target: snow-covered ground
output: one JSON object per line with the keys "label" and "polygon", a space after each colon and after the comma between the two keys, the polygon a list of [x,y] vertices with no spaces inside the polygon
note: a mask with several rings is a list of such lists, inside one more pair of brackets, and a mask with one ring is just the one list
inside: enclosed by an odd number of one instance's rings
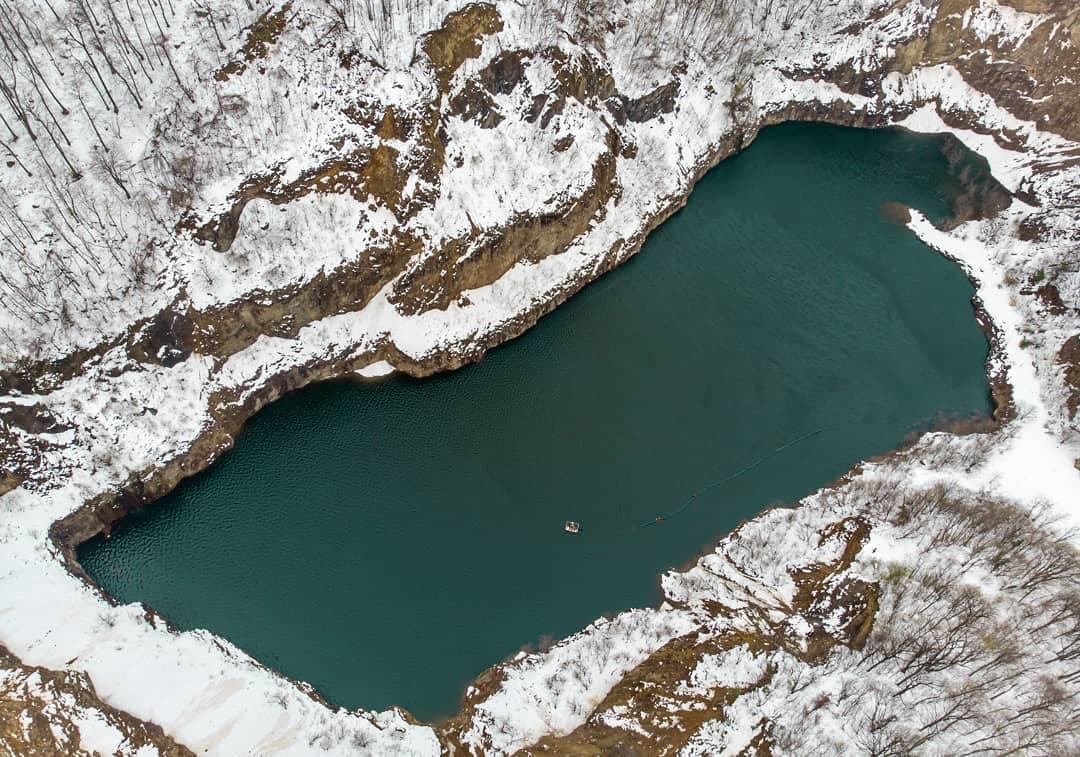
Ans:
{"label": "snow-covered ground", "polygon": [[[306,367],[336,365],[370,378],[444,355],[474,356],[495,337],[626,257],[738,133],[785,113],[856,113],[923,132],[950,131],[988,160],[996,178],[1021,194],[1001,216],[940,231],[915,213],[911,231],[965,266],[998,333],[999,361],[1011,388],[1016,417],[991,435],[930,434],[901,455],[867,466],[843,489],[816,494],[795,510],[774,510],[749,524],[688,572],[664,577],[668,604],[599,621],[544,653],[522,655],[500,667],[497,688],[471,691],[454,739],[476,752],[505,753],[579,729],[626,675],[679,637],[719,638],[755,610],[795,647],[808,645],[816,622],[797,611],[791,567],[836,559],[836,544],[815,535],[843,517],[878,517],[849,574],[884,585],[876,635],[898,601],[895,576],[931,561],[946,575],[956,544],[891,524],[887,503],[946,487],[959,502],[992,494],[1033,512],[1053,514],[1049,535],[1080,524],[1080,437],[1066,411],[1066,386],[1057,351],[1079,328],[1080,279],[1071,259],[1080,175],[1075,144],[1013,116],[944,64],[884,74],[897,44],[926,35],[936,4],[865,0],[715,3],[709,19],[694,15],[693,4],[613,3],[608,24],[542,3],[497,2],[502,30],[480,37],[477,53],[462,60],[443,95],[417,39],[461,3],[394,4],[396,24],[369,23],[351,2],[298,0],[285,8],[285,26],[264,57],[247,60],[245,70],[217,80],[266,6],[227,1],[212,11],[180,2],[160,30],[150,20],[143,33],[146,67],[119,81],[59,75],[89,66],[68,30],[112,27],[81,17],[78,3],[57,3],[57,24],[43,23],[35,57],[59,100],[69,105],[70,161],[85,167],[78,181],[44,178],[64,161],[25,138],[7,142],[19,161],[0,172],[5,227],[4,272],[31,295],[0,307],[0,366],[114,342],[76,372],[0,398],[5,467],[31,473],[29,481],[0,497],[0,641],[27,664],[88,673],[104,702],[156,724],[199,754],[439,754],[439,735],[399,713],[337,711],[207,631],[175,633],[140,606],[115,606],[67,571],[48,535],[51,525],[99,495],[113,491],[183,455],[217,423],[217,412],[255,400],[272,377]],[[842,647],[816,668],[783,649],[764,652],[736,646],[704,654],[679,692],[690,699],[720,688],[748,687],[768,669],[772,681],[738,697],[720,718],[701,721],[686,746],[687,754],[734,753],[757,735],[764,717],[781,736],[808,696],[824,697],[804,738],[824,749],[858,749],[859,719],[877,700],[845,710],[844,679],[861,676],[904,711],[882,733],[918,730],[946,695],[920,703],[888,689],[905,675],[890,662],[869,677],[862,653]],[[548,52],[526,58],[522,81],[491,93],[497,124],[444,111],[446,156],[437,178],[415,173],[391,193],[299,193],[280,203],[266,197],[249,201],[229,250],[217,252],[191,232],[228,211],[249,178],[264,179],[279,197],[329,162],[360,160],[391,147],[402,162],[432,160],[422,135],[429,108],[462,93],[502,52],[556,46],[570,63],[606,69],[623,98],[645,97],[672,79],[679,83],[672,108],[620,123],[598,95],[568,96],[543,128],[525,115],[539,95],[557,96],[568,66]],[[288,336],[263,335],[233,352],[188,355],[171,366],[133,359],[121,334],[174,301],[199,312],[245,300],[270,302],[406,234],[422,241],[415,258],[359,308],[321,315]],[[521,216],[569,206],[589,190],[613,134],[624,148],[613,154],[617,191],[564,250],[515,264],[492,282],[460,293],[446,308],[411,311],[398,305],[399,284],[451,241],[506,227]],[[1049,18],[981,0],[958,21],[980,38],[1019,44]],[[972,567],[966,574],[1003,614],[1014,599],[1000,566]],[[946,754],[973,742],[1008,743],[975,717],[969,734],[943,733],[920,748]],[[808,72],[836,70],[848,63],[881,83],[878,92],[854,95]],[[31,433],[6,420],[17,406],[45,411],[62,430]],[[624,703],[603,712],[605,726],[641,735],[644,714]],[[1068,306],[1057,314],[1022,289],[1046,278]],[[1044,667],[1075,697],[1076,675],[1060,660]],[[421,126],[379,134],[386,109]],[[1023,709],[1030,683],[1026,678],[1001,706]],[[46,93],[21,90],[46,123]],[[800,676],[817,677],[810,689],[783,689]],[[777,752],[808,754],[776,735]],[[1041,234],[1023,235],[1021,226],[1037,217]],[[370,57],[341,63],[354,46]],[[872,489],[875,506],[855,500]],[[925,612],[948,613],[945,600]]]}

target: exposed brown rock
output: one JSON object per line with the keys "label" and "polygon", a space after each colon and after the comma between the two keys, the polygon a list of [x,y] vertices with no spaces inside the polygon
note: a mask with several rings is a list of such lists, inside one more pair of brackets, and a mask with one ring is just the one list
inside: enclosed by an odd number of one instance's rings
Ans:
{"label": "exposed brown rock", "polygon": [[[13,390],[23,393],[47,393],[72,377],[81,373],[85,365],[113,348],[126,342],[128,335],[123,334],[92,347],[76,350],[63,358],[48,360],[42,360],[29,356],[17,362],[11,369],[0,369],[0,394],[8,394]],[[140,329],[144,321],[135,326]]]}
{"label": "exposed brown rock", "polygon": [[1066,404],[1070,419],[1074,418],[1077,410],[1080,406],[1080,335],[1074,335],[1065,342],[1058,354],[1058,360],[1065,370],[1064,380],[1069,390],[1069,395]]}
{"label": "exposed brown rock", "polygon": [[947,229],[954,228],[964,222],[993,217],[1007,208],[1012,203],[1012,195],[992,174],[986,159],[972,153],[952,133],[943,136],[942,151],[950,167],[950,172],[958,180],[962,191],[953,198],[949,217],[942,226]]}
{"label": "exposed brown rock", "polygon": [[1034,296],[1040,303],[1044,310],[1051,315],[1061,315],[1067,313],[1069,309],[1065,304],[1061,297],[1059,290],[1054,284],[1049,283],[1045,283],[1037,286],[1030,285],[1021,289],[1021,293]]}
{"label": "exposed brown rock", "polygon": [[139,330],[131,332],[128,338],[128,354],[134,360],[144,363],[151,363],[169,367],[177,364],[188,358],[193,350],[194,324],[186,307],[180,307],[177,301],[156,315]]}
{"label": "exposed brown rock", "polygon": [[433,66],[440,91],[445,93],[455,72],[467,60],[480,54],[482,37],[501,31],[503,27],[502,19],[494,6],[487,3],[474,3],[448,15],[440,28],[425,37],[422,46]]}
{"label": "exposed brown rock", "polygon": [[218,81],[226,81],[232,76],[243,73],[249,64],[266,57],[271,46],[278,40],[285,28],[288,14],[291,9],[291,2],[286,2],[280,9],[263,13],[250,27],[247,38],[236,59],[227,64],[214,75]]}
{"label": "exposed brown rock", "polygon": [[32,405],[0,403],[0,416],[6,424],[17,427],[30,434],[49,434],[63,432],[71,427],[58,422],[52,415],[45,406],[38,403]]}
{"label": "exposed brown rock", "polygon": [[463,87],[448,103],[449,108],[448,114],[460,117],[461,119],[476,122],[481,128],[488,129],[494,128],[505,119],[499,110],[491,94],[476,81],[470,80]]}
{"label": "exposed brown rock", "polygon": [[[878,586],[862,580],[844,575],[870,536],[871,525],[860,518],[850,518],[828,526],[819,533],[820,544],[836,538],[844,543],[844,548],[838,559],[832,562],[801,567],[791,571],[797,587],[793,605],[811,623],[812,631],[807,651],[800,653],[807,660],[822,659],[838,642],[859,650],[869,635],[878,604]],[[836,634],[824,631],[826,617],[839,609],[843,614],[840,630]]]}
{"label": "exposed brown rock", "polygon": [[[925,66],[948,63],[955,67],[967,82],[979,91],[992,93],[996,101],[1015,115],[1074,141],[1080,141],[1080,79],[1075,75],[1080,66],[1080,10],[1072,0],[1012,0],[1006,4],[1023,11],[1049,14],[1049,18],[1018,45],[1006,39],[992,38],[986,41],[979,40],[973,29],[963,29],[962,22],[966,13],[978,5],[978,0],[942,0],[926,40],[913,40],[897,50],[895,68],[906,73],[917,65]],[[1072,72],[1071,76],[1062,77],[1062,72]]]}
{"label": "exposed brown rock", "polygon": [[667,114],[673,112],[680,88],[680,80],[674,77],[671,81],[659,86],[652,91],[638,98],[630,99],[621,94],[607,99],[607,105],[618,123],[622,124],[628,121],[638,123],[654,119],[662,114]]}
{"label": "exposed brown rock", "polygon": [[4,470],[0,470],[0,496],[13,490],[22,483],[22,479],[12,472]]}
{"label": "exposed brown rock", "polygon": [[524,61],[530,58],[531,54],[524,50],[514,50],[501,53],[479,72],[475,80],[492,94],[508,94],[514,91],[524,78],[525,70]]}
{"label": "exposed brown rock", "polygon": [[575,138],[573,134],[568,134],[555,142],[552,149],[556,152],[563,152],[568,149],[573,143]]}
{"label": "exposed brown rock", "polygon": [[193,757],[194,753],[165,734],[159,726],[141,721],[104,703],[98,698],[90,678],[84,673],[72,671],[57,671],[25,665],[0,644],[0,745],[7,754],[41,757],[93,757],[81,743],[78,722],[81,715],[88,714],[103,721],[123,736],[119,754],[133,754],[147,747],[166,757]]}

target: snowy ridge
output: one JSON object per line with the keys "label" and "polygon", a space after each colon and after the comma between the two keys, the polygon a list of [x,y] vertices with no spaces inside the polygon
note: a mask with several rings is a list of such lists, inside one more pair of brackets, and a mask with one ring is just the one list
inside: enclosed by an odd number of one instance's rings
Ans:
{"label": "snowy ridge", "polygon": [[[951,518],[971,529],[969,510],[991,491],[1041,519],[1032,534],[1064,533],[1078,522],[1080,437],[1066,410],[1069,392],[1058,349],[1079,327],[1080,280],[1062,253],[1071,243],[1080,171],[1071,161],[1079,146],[1015,118],[945,64],[881,77],[880,93],[858,94],[804,72],[853,65],[872,74],[887,64],[896,45],[925,34],[936,16],[933,4],[851,0],[796,13],[801,3],[728,2],[719,32],[701,21],[686,42],[687,5],[658,19],[655,4],[635,1],[613,10],[607,28],[542,4],[498,3],[501,24],[453,74],[441,101],[449,102],[503,52],[552,45],[571,61],[599,60],[624,98],[646,97],[669,81],[678,82],[671,109],[621,123],[595,99],[569,97],[543,130],[525,118],[533,97],[559,91],[555,57],[534,56],[523,67],[523,83],[495,93],[488,126],[464,114],[446,115],[446,163],[437,178],[414,172],[395,198],[311,192],[278,203],[283,191],[325,164],[390,147],[404,160],[429,160],[422,119],[438,84],[416,41],[459,3],[400,13],[398,26],[353,24],[368,56],[348,68],[334,55],[305,55],[335,27],[333,8],[352,4],[308,1],[287,6],[288,21],[268,53],[215,86],[186,89],[178,82],[213,81],[260,14],[237,2],[213,11],[228,44],[219,45],[207,18],[180,3],[165,36],[182,75],[174,78],[164,57],[145,86],[149,107],[115,119],[92,89],[82,94],[110,145],[124,144],[129,204],[103,167],[68,185],[78,204],[99,197],[120,222],[86,226],[99,256],[78,277],[87,306],[64,328],[60,313],[3,311],[5,365],[20,356],[53,357],[109,341],[175,299],[202,311],[247,300],[273,302],[276,290],[300,287],[408,234],[422,242],[415,257],[358,308],[322,315],[285,334],[266,333],[230,352],[197,351],[169,364],[132,360],[124,343],[106,348],[77,373],[41,390],[0,396],[6,467],[32,471],[35,478],[0,497],[0,641],[27,664],[87,673],[104,702],[155,724],[196,752],[219,754],[440,754],[440,740],[474,753],[506,753],[593,727],[641,738],[682,730],[684,754],[732,753],[768,737],[776,754],[868,752],[867,732],[889,739],[933,753],[955,753],[981,741],[1006,750],[1042,726],[1027,721],[1002,734],[980,714],[980,691],[957,698],[957,670],[978,681],[980,657],[919,679],[926,695],[904,698],[902,658],[873,658],[903,628],[904,577],[963,564],[980,597],[971,601],[979,630],[1011,623],[1021,641],[1045,623],[1068,630],[1070,615],[1056,604],[1057,574],[1016,603],[1016,575],[989,558],[993,538],[970,549],[932,529]],[[377,377],[445,355],[476,357],[494,338],[633,253],[653,222],[683,197],[701,170],[762,123],[795,107],[805,114],[853,112],[921,131],[951,131],[990,162],[995,178],[1021,195],[1003,215],[942,232],[915,215],[912,232],[966,267],[1000,336],[1000,359],[1012,390],[1016,418],[992,434],[933,434],[887,461],[864,465],[847,485],[809,497],[797,510],[773,510],[748,523],[689,571],[663,577],[667,604],[599,621],[546,652],[520,656],[496,669],[497,686],[471,690],[459,721],[437,732],[399,712],[337,711],[209,632],[176,633],[140,606],[115,607],[67,571],[48,535],[51,526],[84,504],[186,454],[213,430],[222,412],[260,403],[268,379],[314,366]],[[565,206],[590,190],[597,160],[613,155],[617,189],[564,250],[513,264],[493,282],[464,290],[445,307],[408,311],[395,289],[449,240],[508,224],[518,214]],[[1029,673],[1017,672],[1027,657],[1005,660],[1010,688],[999,705],[1016,714],[1041,701],[1052,722],[1076,720],[1076,662],[1068,649]],[[0,186],[28,224],[27,276],[48,257],[55,220],[43,208],[63,202],[60,193],[34,208],[36,185],[4,172]],[[650,711],[628,680],[680,643],[698,650],[683,685]],[[1020,44],[1045,18],[981,0],[959,22],[978,33]],[[249,177],[265,179],[273,190],[246,203],[236,237],[219,253],[190,230],[228,213]],[[175,218],[153,165],[160,160],[200,178],[184,189],[193,220],[184,232],[148,219]],[[870,606],[871,583],[883,586],[873,636],[856,640],[843,598]],[[34,433],[6,421],[14,406],[39,408],[62,429]],[[1067,306],[1057,314],[1021,289],[1048,275]],[[101,252],[141,250],[154,239],[142,278],[119,273],[131,260]],[[898,502],[924,502],[919,529],[899,525]],[[379,135],[387,106],[421,126]],[[89,166],[95,161],[94,135],[85,126],[71,150]],[[925,618],[946,617],[959,599],[944,588]],[[59,276],[40,302],[69,302],[75,295]],[[819,587],[796,570],[814,564],[836,567]],[[1043,749],[1078,749],[1077,734],[1062,730]],[[1060,539],[1044,553],[1067,566],[1076,553]],[[70,81],[48,73],[63,97],[78,103]],[[935,720],[962,700],[966,721]],[[888,720],[890,700],[908,711],[869,732],[868,723]],[[352,103],[344,95],[360,87],[378,102]],[[1036,219],[1042,233],[1022,242],[1020,229]],[[41,170],[24,139],[19,159]],[[1065,681],[1040,690],[1042,671]],[[231,441],[214,437],[210,460]],[[610,134],[633,150],[610,151]],[[344,105],[371,110],[370,124]],[[171,124],[186,138],[159,138]],[[1027,529],[1013,512],[1001,520]]]}

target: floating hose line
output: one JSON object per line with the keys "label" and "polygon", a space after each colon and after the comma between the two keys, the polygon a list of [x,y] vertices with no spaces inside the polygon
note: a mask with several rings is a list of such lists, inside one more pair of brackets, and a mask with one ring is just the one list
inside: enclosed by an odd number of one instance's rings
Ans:
{"label": "floating hose line", "polygon": [[637,529],[659,524],[681,514],[687,510],[699,496],[715,488],[731,481],[743,475],[784,451],[800,443],[815,437],[825,431],[827,427],[823,427],[807,433],[776,448],[735,472],[720,480],[712,483],[700,490],[694,493],[677,509],[658,516],[654,519],[640,524]]}

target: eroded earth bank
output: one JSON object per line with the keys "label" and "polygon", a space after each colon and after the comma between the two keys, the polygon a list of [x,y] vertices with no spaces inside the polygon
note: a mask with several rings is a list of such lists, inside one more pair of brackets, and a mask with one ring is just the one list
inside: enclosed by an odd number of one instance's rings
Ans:
{"label": "eroded earth bank", "polygon": [[[6,82],[0,414],[0,642],[11,652],[0,657],[0,738],[16,752],[406,753],[847,754],[1076,753],[1080,670],[1080,563],[1075,546],[1080,368],[1077,268],[1079,11],[1054,0],[731,0],[712,3],[389,3],[389,16],[362,3],[300,0],[283,5],[155,3],[122,11],[105,2],[60,3],[2,16],[12,72]],[[683,204],[695,181],[719,160],[749,145],[762,125],[796,119],[952,133],[987,160],[997,182],[973,179],[969,204],[943,229],[910,212],[908,226],[972,276],[990,337],[998,423],[966,434],[932,433],[788,509],[771,510],[743,525],[687,570],[663,577],[664,605],[601,620],[544,652],[520,655],[478,678],[457,717],[433,729],[401,711],[348,712],[327,707],[309,687],[286,680],[207,632],[175,633],[148,609],[116,605],[82,578],[72,547],[214,462],[254,412],[293,388],[332,376],[427,375],[473,362],[638,250],[647,233]]]}

